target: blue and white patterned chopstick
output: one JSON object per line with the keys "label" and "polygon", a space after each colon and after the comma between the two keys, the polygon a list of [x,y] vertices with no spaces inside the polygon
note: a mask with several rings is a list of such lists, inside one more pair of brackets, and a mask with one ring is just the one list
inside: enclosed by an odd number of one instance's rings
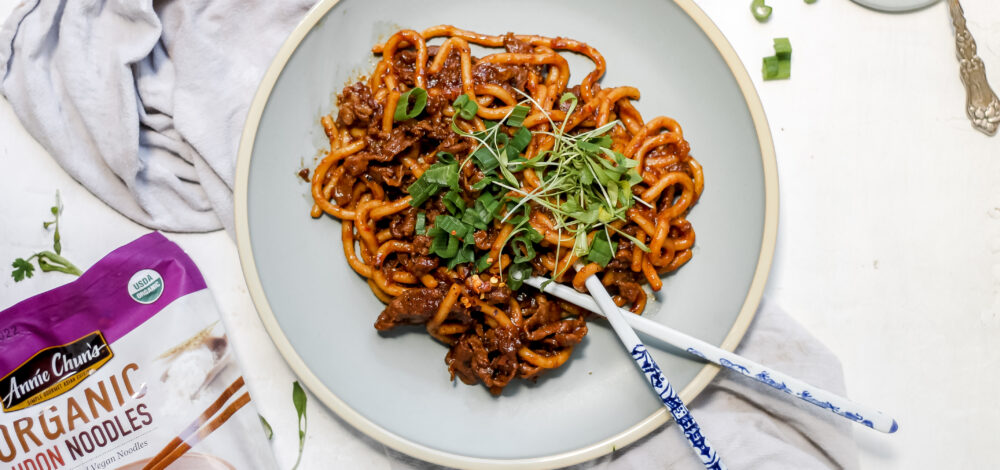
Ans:
{"label": "blue and white patterned chopstick", "polygon": [[[756,380],[787,394],[798,398],[850,420],[876,430],[888,433],[895,433],[898,429],[898,422],[888,415],[874,408],[856,403],[848,399],[822,389],[690,336],[644,317],[616,308],[626,322],[639,331],[686,351],[705,360],[718,364],[744,376]],[[542,277],[530,277],[524,282],[541,290],[578,306],[596,313],[603,313],[595,299],[574,289],[548,280]]]}
{"label": "blue and white patterned chopstick", "polygon": [[[586,279],[586,286],[596,304],[608,319],[614,330],[648,380],[654,391],[668,409],[675,420],[707,469],[714,470],[727,469],[715,451],[701,432],[700,428],[685,405],[625,319],[598,278],[592,275]],[[580,269],[583,265],[576,264],[576,270]]]}

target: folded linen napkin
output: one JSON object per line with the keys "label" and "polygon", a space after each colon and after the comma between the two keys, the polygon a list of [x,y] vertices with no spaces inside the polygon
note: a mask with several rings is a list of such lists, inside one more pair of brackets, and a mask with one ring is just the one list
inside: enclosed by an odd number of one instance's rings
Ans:
{"label": "folded linen napkin", "polygon": [[239,137],[256,87],[277,49],[315,0],[262,1],[148,0],[26,0],[16,7],[0,31],[0,89],[26,128],[71,176],[116,210],[140,224],[159,230],[190,232],[210,231],[225,227],[232,235],[233,219],[232,188]]}
{"label": "folded linen napkin", "polygon": [[[239,135],[256,86],[277,48],[313,1],[268,2],[259,0],[173,1],[28,0],[17,7],[0,30],[0,88],[28,130],[70,174],[101,199],[131,219],[152,228],[174,231],[205,231],[232,226],[232,181]],[[724,370],[691,406],[694,413],[730,468],[857,468],[857,452],[849,422]],[[764,303],[738,352],[831,391],[844,393],[842,373],[836,358],[775,305]],[[669,424],[636,443],[603,458],[577,466],[581,469],[658,468],[700,468],[698,462],[677,430]],[[426,468],[433,467],[385,448],[335,418],[323,428],[330,433],[309,439],[356,439],[353,444],[331,444],[313,452],[315,460],[303,462],[303,468],[320,467],[319,462],[344,461],[344,455],[321,455],[329,451],[366,454],[365,462],[374,463],[381,454],[390,468]]]}

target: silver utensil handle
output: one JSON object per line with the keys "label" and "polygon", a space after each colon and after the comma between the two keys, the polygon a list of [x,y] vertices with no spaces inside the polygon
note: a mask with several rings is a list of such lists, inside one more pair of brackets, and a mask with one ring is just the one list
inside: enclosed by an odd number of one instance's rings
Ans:
{"label": "silver utensil handle", "polygon": [[975,128],[989,135],[994,135],[1000,125],[1000,101],[988,83],[982,59],[977,55],[977,45],[966,25],[966,21],[963,10],[958,0],[948,0],[949,7],[955,30],[957,54],[960,62],[960,76],[967,92],[966,111]]}

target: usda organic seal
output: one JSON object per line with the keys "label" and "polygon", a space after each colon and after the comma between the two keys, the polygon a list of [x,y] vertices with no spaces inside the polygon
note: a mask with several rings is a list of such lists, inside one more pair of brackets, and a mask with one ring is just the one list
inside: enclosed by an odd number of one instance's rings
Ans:
{"label": "usda organic seal", "polygon": [[131,297],[137,302],[144,304],[150,304],[156,301],[162,295],[164,288],[163,279],[159,273],[150,269],[145,269],[139,271],[132,276],[128,283],[128,290]]}

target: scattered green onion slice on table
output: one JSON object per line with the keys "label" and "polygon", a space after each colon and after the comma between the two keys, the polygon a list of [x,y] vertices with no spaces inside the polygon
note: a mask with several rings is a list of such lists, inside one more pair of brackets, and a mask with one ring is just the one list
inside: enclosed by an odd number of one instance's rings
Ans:
{"label": "scattered green onion slice on table", "polygon": [[792,47],[788,38],[775,38],[773,41],[774,45],[775,55],[763,58],[762,72],[763,80],[790,79]]}
{"label": "scattered green onion slice on table", "polygon": [[788,38],[774,38],[773,43],[774,48],[777,58],[781,60],[791,60],[792,47]]}
{"label": "scattered green onion slice on table", "polygon": [[772,8],[764,3],[765,0],[753,0],[750,7],[752,13],[754,17],[757,21],[762,22],[766,21],[770,16],[772,12]]}

